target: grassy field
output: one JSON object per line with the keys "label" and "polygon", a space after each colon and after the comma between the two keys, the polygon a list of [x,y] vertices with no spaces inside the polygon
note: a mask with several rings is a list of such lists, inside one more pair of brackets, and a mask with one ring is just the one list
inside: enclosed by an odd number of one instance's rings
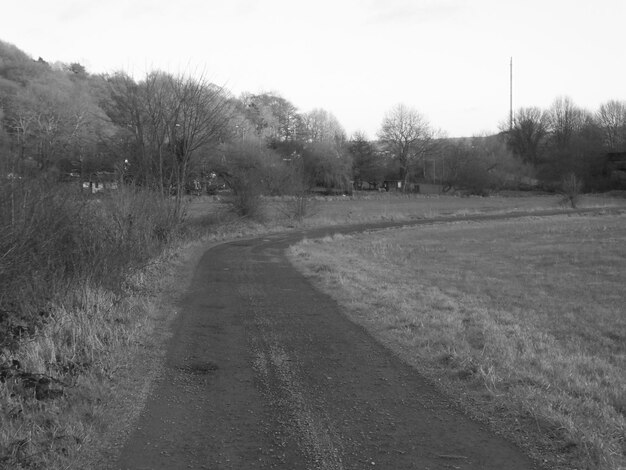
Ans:
{"label": "grassy field", "polygon": [[[393,193],[361,192],[351,196],[317,197],[310,200],[306,217],[298,224],[304,227],[313,227],[390,220],[401,221],[449,215],[466,215],[478,213],[500,213],[516,211],[536,211],[563,208],[561,195],[539,195],[532,193],[519,192],[487,197],[463,197],[448,195],[428,195]],[[226,197],[212,196],[190,198],[187,215],[192,219],[209,216],[222,223],[227,221],[228,206]],[[264,224],[280,229],[289,228],[295,222],[289,219],[290,206],[288,197],[263,197],[264,215]],[[580,208],[626,206],[626,198],[601,195],[584,195]]]}
{"label": "grassy field", "polygon": [[290,249],[292,261],[345,306],[349,316],[429,377],[473,415],[514,440],[553,469],[626,469],[626,215],[597,216],[528,217],[516,220],[483,222],[458,222],[304,242]]}

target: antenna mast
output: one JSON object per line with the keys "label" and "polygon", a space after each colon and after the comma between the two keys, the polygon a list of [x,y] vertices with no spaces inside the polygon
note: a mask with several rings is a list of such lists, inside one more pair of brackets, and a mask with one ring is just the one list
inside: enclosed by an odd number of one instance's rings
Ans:
{"label": "antenna mast", "polygon": [[510,109],[509,130],[512,131],[513,125],[513,61],[511,56],[510,61]]}

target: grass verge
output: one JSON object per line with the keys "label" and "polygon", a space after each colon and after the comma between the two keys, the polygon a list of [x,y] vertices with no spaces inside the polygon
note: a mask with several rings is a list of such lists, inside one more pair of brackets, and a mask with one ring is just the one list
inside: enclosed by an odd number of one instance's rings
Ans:
{"label": "grass verge", "polygon": [[[557,195],[539,195],[532,193],[510,193],[485,197],[474,196],[470,197],[392,193],[365,192],[351,196],[310,197],[305,199],[290,197],[261,197],[266,218],[264,224],[254,223],[250,226],[286,230],[295,226],[301,228],[389,221],[405,221],[442,216],[468,215],[482,213],[528,212],[563,208],[561,203],[562,197]],[[233,219],[225,216],[229,206],[228,199],[217,196],[194,198],[187,207],[190,219],[202,218],[208,216],[232,223]],[[582,195],[578,208],[615,207],[626,207],[626,200],[620,193],[609,196],[599,195]]]}
{"label": "grass verge", "polygon": [[626,275],[626,215],[616,216],[564,216],[478,223],[455,223],[304,242],[289,250],[295,264],[344,305],[349,316],[434,381],[472,415],[526,448],[533,457],[554,469],[622,469],[626,464],[626,319],[624,314]]}
{"label": "grass verge", "polygon": [[114,400],[120,377],[150,337],[153,311],[150,297],[158,284],[155,271],[163,265],[164,248],[181,236],[182,212],[170,199],[132,188],[122,188],[109,196],[96,199],[76,192],[73,188],[29,180],[8,182],[0,187],[0,319],[0,467],[14,469],[48,469],[71,468],[86,449],[94,448],[108,425],[107,405]]}

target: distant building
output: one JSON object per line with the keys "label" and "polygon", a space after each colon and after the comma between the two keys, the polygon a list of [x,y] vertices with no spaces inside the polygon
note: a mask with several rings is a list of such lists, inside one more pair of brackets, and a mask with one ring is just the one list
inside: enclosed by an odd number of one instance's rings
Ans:
{"label": "distant building", "polygon": [[82,180],[82,189],[94,193],[105,191],[117,190],[118,186],[117,175],[113,172],[98,171],[89,175],[87,180]]}
{"label": "distant building", "polygon": [[384,180],[382,187],[385,191],[392,192],[400,192],[426,194],[441,194],[443,191],[443,185],[426,182],[421,182],[417,183],[409,181],[408,183],[401,180]]}

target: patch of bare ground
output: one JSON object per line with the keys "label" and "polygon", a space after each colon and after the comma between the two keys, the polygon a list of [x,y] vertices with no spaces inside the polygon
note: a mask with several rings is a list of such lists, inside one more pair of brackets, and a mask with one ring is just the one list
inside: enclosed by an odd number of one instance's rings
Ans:
{"label": "patch of bare ground", "polygon": [[459,222],[305,241],[289,249],[292,262],[343,305],[353,321],[364,325],[378,339],[427,376],[475,418],[490,424],[493,429],[521,445],[534,457],[557,469],[622,469],[626,464],[626,318],[624,314],[626,275],[626,215],[541,216],[501,221]]}

